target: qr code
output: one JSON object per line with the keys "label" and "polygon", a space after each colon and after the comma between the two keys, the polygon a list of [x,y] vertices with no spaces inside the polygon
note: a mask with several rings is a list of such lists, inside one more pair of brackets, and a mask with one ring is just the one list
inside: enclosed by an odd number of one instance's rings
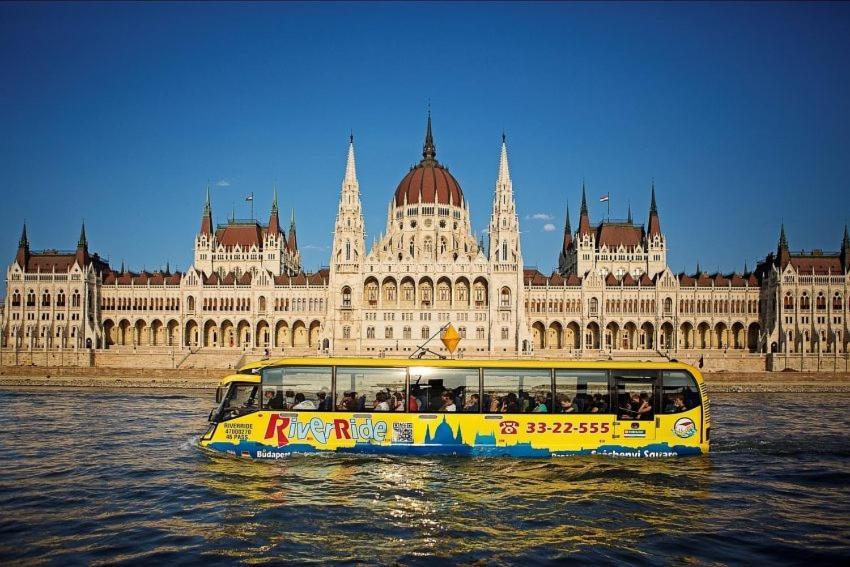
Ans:
{"label": "qr code", "polygon": [[393,423],[393,443],[413,443],[413,432],[412,423]]}

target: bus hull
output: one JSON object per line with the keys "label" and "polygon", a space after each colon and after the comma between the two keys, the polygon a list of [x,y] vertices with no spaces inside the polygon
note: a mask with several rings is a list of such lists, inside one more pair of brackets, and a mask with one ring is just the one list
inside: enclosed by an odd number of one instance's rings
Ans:
{"label": "bus hull", "polygon": [[274,460],[298,453],[333,452],[424,456],[445,455],[480,457],[498,456],[517,457],[561,457],[595,455],[626,458],[657,458],[706,454],[709,450],[708,431],[705,427],[701,407],[681,413],[658,415],[655,419],[643,421],[620,420],[609,414],[483,414],[446,413],[420,414],[398,412],[292,412],[263,410],[211,425],[199,443],[204,449],[257,460]]}

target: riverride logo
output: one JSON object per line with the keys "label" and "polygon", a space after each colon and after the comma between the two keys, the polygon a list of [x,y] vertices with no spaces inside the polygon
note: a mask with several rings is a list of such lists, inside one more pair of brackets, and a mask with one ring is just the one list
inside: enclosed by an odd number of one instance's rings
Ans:
{"label": "riverride logo", "polygon": [[695,435],[697,431],[696,426],[693,420],[687,417],[683,417],[676,421],[672,430],[674,434],[681,438],[686,439]]}
{"label": "riverride logo", "polygon": [[278,447],[286,446],[293,440],[304,440],[311,436],[318,444],[325,444],[331,438],[350,440],[353,439],[359,442],[381,442],[385,440],[388,428],[386,422],[382,421],[373,422],[371,418],[367,418],[360,423],[353,417],[349,420],[341,419],[334,419],[332,423],[326,423],[322,418],[314,417],[305,422],[299,421],[297,416],[291,417],[278,414],[271,414],[265,431],[264,440],[276,437]]}

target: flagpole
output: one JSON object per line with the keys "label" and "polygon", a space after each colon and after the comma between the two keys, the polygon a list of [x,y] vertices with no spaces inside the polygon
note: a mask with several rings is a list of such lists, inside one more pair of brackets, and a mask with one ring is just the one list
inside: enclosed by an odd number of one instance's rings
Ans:
{"label": "flagpole", "polygon": [[607,214],[609,222],[610,220],[610,193],[608,193],[607,196],[608,197],[606,201],[607,207]]}
{"label": "flagpole", "polygon": [[251,205],[251,219],[253,222],[254,218],[254,196],[252,191],[251,196],[251,201],[250,199]]}

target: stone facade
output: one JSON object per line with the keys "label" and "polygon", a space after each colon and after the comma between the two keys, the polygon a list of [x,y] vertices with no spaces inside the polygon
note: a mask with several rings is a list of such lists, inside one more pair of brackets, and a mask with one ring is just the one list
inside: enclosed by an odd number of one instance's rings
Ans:
{"label": "stone facade", "polygon": [[[0,310],[0,325],[4,364],[68,361],[121,360],[143,353],[171,367],[225,358],[230,366],[264,353],[407,356],[451,322],[462,336],[458,355],[489,357],[673,357],[685,360],[727,360],[731,369],[813,367],[806,357],[834,356],[832,368],[847,367],[850,248],[846,227],[840,253],[791,253],[783,227],[777,249],[751,272],[727,274],[674,274],[667,265],[667,237],[662,231],[653,183],[646,226],[634,222],[630,209],[627,220],[590,223],[584,186],[577,230],[573,230],[568,211],[557,270],[548,275],[523,267],[520,230],[505,140],[503,136],[491,209],[487,244],[476,240],[470,223],[470,205],[450,171],[438,162],[429,115],[422,160],[402,180],[387,206],[386,229],[367,249],[353,139],[349,143],[328,268],[309,274],[302,272],[294,216],[287,235],[280,226],[276,191],[268,223],[232,219],[215,227],[208,191],[194,248],[194,263],[184,272],[134,272],[114,268],[89,250],[84,226],[75,251],[31,251],[25,227],[14,259],[6,271],[7,295]],[[427,346],[444,353],[438,340]]]}

